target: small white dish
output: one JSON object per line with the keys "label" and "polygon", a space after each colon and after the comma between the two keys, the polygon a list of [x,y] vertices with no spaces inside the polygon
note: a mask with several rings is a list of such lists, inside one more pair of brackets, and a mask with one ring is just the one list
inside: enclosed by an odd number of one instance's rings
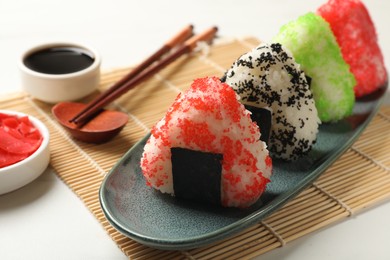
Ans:
{"label": "small white dish", "polygon": [[[101,60],[100,56],[96,50],[90,47],[75,43],[63,42],[57,42],[43,44],[33,47],[23,53],[18,62],[22,86],[25,91],[35,98],[48,103],[56,103],[66,101],[74,101],[84,97],[90,94],[96,90],[100,81],[100,68]],[[67,70],[74,62],[87,62],[87,65],[73,67],[73,69]],[[78,56],[86,59],[74,61],[74,58]]]}
{"label": "small white dish", "polygon": [[42,142],[37,150],[29,156],[23,160],[8,166],[0,168],[0,195],[7,193],[22,187],[27,184],[31,182],[41,175],[47,167],[49,163],[50,159],[50,153],[49,144],[50,136],[49,131],[45,125],[41,121],[34,117],[23,113],[13,111],[5,110],[0,110],[0,113],[11,115],[15,115],[19,117],[24,116],[28,116],[31,122],[40,132],[43,138]]}

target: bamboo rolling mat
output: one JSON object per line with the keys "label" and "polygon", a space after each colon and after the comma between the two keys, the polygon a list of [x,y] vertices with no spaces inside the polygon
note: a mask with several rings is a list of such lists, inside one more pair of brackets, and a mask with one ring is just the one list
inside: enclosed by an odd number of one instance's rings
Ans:
{"label": "bamboo rolling mat", "polygon": [[[114,105],[118,109],[128,112],[131,118],[124,130],[110,142],[99,145],[95,145],[74,141],[62,127],[55,121],[50,112],[51,106],[33,99],[24,93],[18,93],[0,99],[0,108],[18,111],[30,114],[42,120],[48,127],[51,133],[51,164],[58,176],[84,203],[123,252],[131,259],[245,259],[252,258],[279,247],[293,240],[346,218],[359,211],[390,199],[390,158],[388,148],[390,144],[390,137],[388,130],[390,126],[390,106],[383,107],[353,146],[344,154],[311,186],[279,210],[261,222],[230,238],[205,247],[186,251],[162,251],[142,245],[122,235],[107,222],[101,209],[98,197],[98,191],[105,174],[127,150],[146,134],[149,130],[164,114],[179,92],[187,88],[194,78],[213,75],[221,76],[237,57],[259,43],[255,38],[240,39],[236,39],[215,45],[209,49],[207,55],[203,52],[183,57],[144,83],[120,98]],[[128,67],[103,73],[101,80],[101,90],[105,89],[129,71]]]}

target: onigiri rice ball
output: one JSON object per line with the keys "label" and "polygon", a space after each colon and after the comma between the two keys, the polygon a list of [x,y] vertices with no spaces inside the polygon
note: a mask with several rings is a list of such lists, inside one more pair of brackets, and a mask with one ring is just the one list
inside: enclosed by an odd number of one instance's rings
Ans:
{"label": "onigiri rice ball", "polygon": [[260,128],[250,119],[250,113],[238,100],[238,96],[228,84],[221,83],[217,77],[205,77],[207,78],[196,79],[188,90],[178,96],[165,115],[152,129],[150,138],[145,146],[141,161],[142,171],[148,185],[164,193],[175,195],[175,190],[172,171],[171,149],[176,147],[212,153],[222,154],[221,191],[221,205],[229,207],[247,207],[256,202],[264,191],[270,179],[272,168],[272,161],[266,148],[266,144],[260,140]]}
{"label": "onigiri rice ball", "polygon": [[269,141],[269,149],[271,156],[288,160],[295,160],[309,152],[314,144],[316,139],[320,122],[314,100],[304,73],[300,70],[300,66],[296,63],[290,52],[280,44],[274,43],[272,44],[262,44],[249,52],[243,55],[235,61],[230,69],[225,73],[225,81],[241,96],[241,102],[254,106],[265,108],[269,108],[272,112],[271,131]]}
{"label": "onigiri rice ball", "polygon": [[307,13],[281,27],[280,31],[273,41],[280,43],[290,50],[296,61],[301,67],[305,74],[311,78],[311,90],[313,94],[318,112],[319,117],[322,122],[334,122],[344,118],[352,114],[353,109],[355,102],[354,87],[356,83],[355,77],[350,71],[349,65],[345,61],[342,56],[340,48],[328,23],[320,16],[313,13]]}
{"label": "onigiri rice ball", "polygon": [[382,53],[379,44],[374,24],[366,7],[360,0],[330,0],[321,6],[317,11],[329,24],[341,49],[342,54],[345,60],[350,66],[351,71],[355,76],[357,83],[354,88],[356,97],[361,97],[370,94],[385,84],[387,80],[387,74]]}

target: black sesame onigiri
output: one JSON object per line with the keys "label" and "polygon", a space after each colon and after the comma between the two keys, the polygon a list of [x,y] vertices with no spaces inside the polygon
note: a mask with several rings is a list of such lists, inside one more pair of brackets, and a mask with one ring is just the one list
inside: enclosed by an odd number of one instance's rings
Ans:
{"label": "black sesame onigiri", "polygon": [[311,148],[315,142],[320,122],[314,100],[304,73],[294,59],[288,50],[278,43],[272,44],[262,44],[237,59],[226,73],[224,77],[226,83],[232,87],[241,98],[242,103],[263,108],[267,108],[271,110],[272,114],[272,123],[269,144],[269,149],[271,156],[288,160],[294,160],[307,153]]}

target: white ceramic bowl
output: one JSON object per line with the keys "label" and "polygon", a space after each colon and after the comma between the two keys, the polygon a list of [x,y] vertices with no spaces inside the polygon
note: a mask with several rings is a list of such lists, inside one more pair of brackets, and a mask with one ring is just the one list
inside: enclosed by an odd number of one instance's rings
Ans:
{"label": "white ceramic bowl", "polygon": [[6,193],[10,192],[23,186],[31,182],[41,175],[47,167],[49,163],[50,159],[50,155],[49,144],[50,135],[48,129],[41,121],[36,118],[32,116],[17,112],[13,111],[4,110],[0,110],[0,113],[19,116],[28,116],[33,125],[39,130],[43,138],[42,142],[39,148],[32,154],[28,157],[23,160],[11,165],[1,168],[0,169],[0,195]]}
{"label": "white ceramic bowl", "polygon": [[[36,46],[24,52],[19,59],[18,63],[21,79],[21,83],[24,90],[32,96],[42,101],[49,103],[55,103],[65,101],[75,101],[90,94],[97,89],[100,79],[100,69],[101,59],[97,51],[92,48],[80,44],[65,42],[58,42],[54,43],[47,43]],[[31,55],[40,51],[49,49],[52,48],[77,48],[85,50],[86,53],[90,53],[93,59],[93,63],[91,65],[84,69],[74,72],[62,74],[53,74],[38,72],[28,67],[25,63],[25,59]]]}

